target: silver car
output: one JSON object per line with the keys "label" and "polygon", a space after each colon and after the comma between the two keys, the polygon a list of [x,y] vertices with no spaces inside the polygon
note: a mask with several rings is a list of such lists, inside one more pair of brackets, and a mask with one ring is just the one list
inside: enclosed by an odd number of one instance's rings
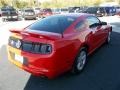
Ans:
{"label": "silver car", "polygon": [[35,13],[34,9],[28,8],[30,9],[27,9],[23,10],[23,17],[25,20],[32,19],[36,20],[37,16]]}

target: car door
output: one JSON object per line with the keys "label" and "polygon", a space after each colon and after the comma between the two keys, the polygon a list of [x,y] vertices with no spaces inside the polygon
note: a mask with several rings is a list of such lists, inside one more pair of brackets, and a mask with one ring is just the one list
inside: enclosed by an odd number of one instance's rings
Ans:
{"label": "car door", "polygon": [[92,49],[95,49],[100,46],[102,39],[101,35],[102,37],[102,33],[101,26],[99,25],[94,25],[95,24],[97,23],[98,24],[100,23],[100,20],[95,16],[90,16],[86,18],[87,21],[89,25],[90,26],[93,25],[93,26],[92,27],[89,27],[90,32],[91,31],[90,39],[89,43],[90,42]]}

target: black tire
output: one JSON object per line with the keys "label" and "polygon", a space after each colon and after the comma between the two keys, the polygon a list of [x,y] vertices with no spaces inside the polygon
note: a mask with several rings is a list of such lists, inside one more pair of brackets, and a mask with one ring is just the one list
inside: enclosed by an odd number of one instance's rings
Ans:
{"label": "black tire", "polygon": [[[73,74],[77,74],[81,72],[81,70],[82,72],[86,64],[87,58],[87,49],[84,47],[82,48],[81,49],[75,60],[72,68],[72,72]],[[85,55],[85,58],[84,58],[82,56],[82,54]],[[83,61],[82,58],[85,59]],[[80,58],[81,58],[81,59],[80,59]]]}

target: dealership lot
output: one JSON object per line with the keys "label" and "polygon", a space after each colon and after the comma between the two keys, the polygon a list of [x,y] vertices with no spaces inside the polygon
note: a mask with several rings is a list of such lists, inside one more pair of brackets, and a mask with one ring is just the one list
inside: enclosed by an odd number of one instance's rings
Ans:
{"label": "dealership lot", "polygon": [[8,30],[8,29],[13,28],[23,28],[28,25],[34,22],[35,21],[26,21],[6,22],[0,22],[0,66],[0,90],[68,90],[66,89],[73,90],[77,90],[75,89],[84,90],[120,90],[120,74],[119,70],[120,66],[120,57],[119,53],[120,49],[120,17],[116,16],[113,16],[109,17],[104,17],[100,18],[101,20],[106,21],[112,25],[113,27],[112,39],[110,45],[104,45],[96,51],[93,55],[89,56],[89,62],[86,67],[84,71],[81,74],[77,75],[72,75],[68,73],[61,76],[53,80],[50,80],[43,78],[32,76],[28,73],[18,68],[9,62],[7,58],[7,53],[6,49],[7,40],[10,34]]}

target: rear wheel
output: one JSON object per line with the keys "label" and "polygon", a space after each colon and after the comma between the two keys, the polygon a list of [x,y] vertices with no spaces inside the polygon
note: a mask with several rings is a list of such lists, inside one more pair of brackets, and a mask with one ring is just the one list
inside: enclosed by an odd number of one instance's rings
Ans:
{"label": "rear wheel", "polygon": [[84,68],[86,63],[87,57],[87,52],[86,48],[82,48],[79,53],[78,56],[77,56],[75,61],[73,65],[72,72],[73,73],[75,73],[76,74],[81,72]]}

